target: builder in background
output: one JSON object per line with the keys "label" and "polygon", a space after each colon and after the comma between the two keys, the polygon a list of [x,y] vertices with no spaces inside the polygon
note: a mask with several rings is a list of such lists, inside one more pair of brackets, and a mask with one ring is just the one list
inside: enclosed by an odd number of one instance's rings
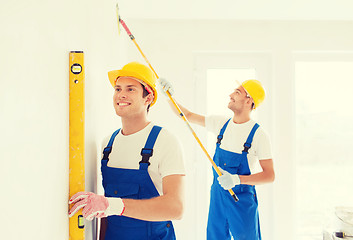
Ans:
{"label": "builder in background", "polygon": [[83,208],[83,215],[86,219],[90,220],[96,217],[102,218],[100,239],[111,240],[123,239],[128,240],[138,240],[159,239],[168,240],[175,239],[174,229],[171,220],[180,219],[183,213],[184,199],[184,180],[185,170],[180,146],[175,136],[163,128],[156,126],[147,119],[149,108],[157,101],[156,80],[155,74],[145,65],[135,62],[131,62],[119,70],[110,71],[108,74],[110,82],[115,89],[113,100],[115,112],[121,118],[122,128],[116,131],[105,143],[106,147],[103,152],[102,167],[103,186],[105,191],[105,196],[101,196],[88,192],[79,192],[71,198],[70,203],[75,203],[70,212],[71,217],[78,209]]}
{"label": "builder in background", "polygon": [[[214,162],[218,165],[223,175],[219,177],[214,169],[214,180],[211,189],[211,194],[207,230],[207,240],[231,240],[231,235],[237,240],[261,240],[257,198],[254,184],[255,185],[273,182],[275,177],[270,143],[269,138],[265,131],[254,121],[250,117],[251,112],[261,104],[265,97],[265,92],[260,82],[256,80],[247,80],[238,86],[230,96],[230,101],[227,107],[234,113],[232,118],[216,116],[203,116],[190,111],[184,107],[179,105],[186,118],[192,123],[195,123],[218,135],[214,158]],[[164,91],[169,91],[170,95],[174,92],[171,84],[166,79],[159,79]],[[239,199],[236,203],[227,190],[232,189]],[[256,166],[262,167],[262,171],[256,171]],[[176,114],[177,113],[171,102],[169,103]]]}

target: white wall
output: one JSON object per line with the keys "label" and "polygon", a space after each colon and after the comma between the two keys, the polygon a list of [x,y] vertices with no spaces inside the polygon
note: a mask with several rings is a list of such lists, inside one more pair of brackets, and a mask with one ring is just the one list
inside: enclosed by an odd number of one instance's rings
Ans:
{"label": "white wall", "polygon": [[[0,5],[0,51],[0,112],[1,147],[0,156],[1,162],[0,173],[1,191],[0,210],[1,214],[0,239],[68,239],[68,154],[69,74],[69,50],[81,50],[85,51],[86,85],[86,186],[88,190],[94,190],[95,182],[96,141],[102,134],[106,134],[115,128],[115,123],[111,98],[112,91],[107,78],[107,71],[119,67],[124,57],[124,52],[121,48],[122,41],[118,38],[115,11],[115,1],[77,1],[2,1]],[[91,226],[87,224],[87,239],[91,239]]]}
{"label": "white wall", "polygon": [[171,0],[167,1],[163,0],[151,0],[147,1],[143,0],[122,0],[118,1],[122,16],[139,19],[178,19],[203,20],[214,19],[253,20],[352,20],[351,8],[352,10],[352,0],[324,0],[326,1],[314,0],[257,0],[246,1],[240,0],[223,0],[215,2],[214,0]]}
{"label": "white wall", "polygon": [[[0,180],[2,188],[0,210],[1,214],[1,239],[68,239],[67,199],[68,194],[68,55],[70,50],[83,50],[85,54],[86,82],[86,189],[93,191],[96,187],[97,146],[101,138],[119,125],[119,120],[115,118],[111,102],[112,91],[107,79],[106,72],[132,60],[143,61],[123,31],[118,38],[116,28],[115,1],[38,1],[2,2],[0,9],[1,49],[0,60],[0,101],[1,161]],[[273,220],[273,240],[288,239],[293,236],[292,227],[293,196],[290,190],[293,185],[293,99],[292,51],[353,51],[352,22],[286,22],[254,21],[219,21],[133,20],[125,19],[142,48],[159,74],[174,82],[178,100],[196,111],[196,102],[192,83],[195,52],[206,51],[268,51],[273,57],[272,101],[267,103],[274,111],[270,134],[273,139],[277,177],[274,187]],[[161,96],[159,101],[151,110],[150,116],[153,121],[164,125],[176,133],[182,142],[188,168],[187,209],[184,220],[176,222],[179,239],[194,239],[197,213],[194,207],[195,189],[203,188],[206,192],[208,187],[192,184],[193,176],[208,167],[208,163],[197,162],[190,157],[197,155],[198,148],[184,124],[172,113]],[[93,228],[87,223],[86,230],[87,239],[92,239]],[[203,130],[195,128],[202,135]]]}

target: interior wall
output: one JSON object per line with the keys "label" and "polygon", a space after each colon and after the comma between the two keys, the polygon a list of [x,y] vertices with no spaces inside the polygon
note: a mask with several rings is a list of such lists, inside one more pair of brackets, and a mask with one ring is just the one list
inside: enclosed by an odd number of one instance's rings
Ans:
{"label": "interior wall", "polygon": [[[1,239],[68,239],[68,114],[69,110],[68,101],[68,56],[70,50],[83,50],[85,54],[86,84],[86,189],[93,192],[96,188],[97,158],[101,138],[119,127],[119,121],[114,114],[111,101],[112,90],[107,79],[107,71],[120,67],[130,60],[143,60],[123,31],[119,37],[116,30],[115,1],[70,1],[66,0],[61,2],[45,1],[1,2],[0,15],[1,40],[0,75],[1,148],[0,155],[1,162],[0,179],[2,189],[0,210],[2,214],[1,223]],[[126,19],[128,25],[158,73],[174,83],[177,99],[196,111],[192,81],[195,53],[209,51],[223,52],[234,51],[270,51],[273,57],[273,71],[272,102],[268,102],[274,110],[271,137],[273,141],[277,177],[274,189],[273,239],[289,239],[292,235],[292,224],[293,198],[289,190],[293,185],[293,120],[293,90],[292,51],[353,51],[352,22],[306,22],[236,21],[184,21],[132,20]],[[160,93],[160,100],[151,110],[150,117],[154,122],[165,126],[176,134],[183,145],[188,177],[187,186],[187,211],[183,220],[176,222],[179,239],[205,239],[194,231],[197,212],[194,207],[195,188],[205,188],[192,183],[193,177],[198,171],[197,161],[189,165],[190,157],[195,156],[198,148],[191,140],[191,135],[180,120],[173,115]],[[86,223],[86,239],[92,239],[94,228],[91,222]],[[203,129],[194,128],[202,134]]]}
{"label": "interior wall", "polygon": [[[121,45],[123,41],[118,35],[115,11],[115,1],[78,0],[74,1],[37,1],[0,1],[0,27],[1,31],[0,46],[0,114],[1,148],[0,155],[1,163],[0,172],[1,194],[0,207],[1,217],[0,238],[12,240],[25,239],[68,239],[68,229],[69,151],[69,52],[73,50],[83,50],[85,54],[86,133],[86,190],[94,191],[96,184],[97,143],[102,135],[106,135],[114,129],[119,122],[114,117],[111,97],[113,92],[107,77],[107,71],[120,67],[125,52]],[[92,239],[92,223],[86,222],[86,239]]]}

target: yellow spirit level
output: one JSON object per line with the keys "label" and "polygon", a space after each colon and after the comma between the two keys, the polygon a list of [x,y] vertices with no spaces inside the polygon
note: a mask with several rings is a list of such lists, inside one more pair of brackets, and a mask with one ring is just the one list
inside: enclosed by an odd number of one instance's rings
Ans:
{"label": "yellow spirit level", "polygon": [[[69,197],[73,196],[76,193],[85,190],[85,176],[84,153],[84,119],[85,113],[84,84],[84,55],[83,51],[71,51],[69,55],[69,62],[70,66],[69,73]],[[69,219],[69,240],[84,240],[84,220],[82,214],[82,209]]]}

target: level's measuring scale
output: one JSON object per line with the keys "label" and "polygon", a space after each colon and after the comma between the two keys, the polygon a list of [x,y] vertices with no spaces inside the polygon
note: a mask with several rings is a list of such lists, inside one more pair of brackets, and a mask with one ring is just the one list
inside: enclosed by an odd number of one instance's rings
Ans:
{"label": "level's measuring scale", "polygon": [[[84,118],[85,114],[84,83],[84,55],[83,51],[71,51],[69,55],[70,72],[69,75],[69,197],[73,196],[77,192],[85,190],[85,177],[84,154]],[[84,220],[82,214],[82,209],[69,219],[69,240],[84,240]]]}

